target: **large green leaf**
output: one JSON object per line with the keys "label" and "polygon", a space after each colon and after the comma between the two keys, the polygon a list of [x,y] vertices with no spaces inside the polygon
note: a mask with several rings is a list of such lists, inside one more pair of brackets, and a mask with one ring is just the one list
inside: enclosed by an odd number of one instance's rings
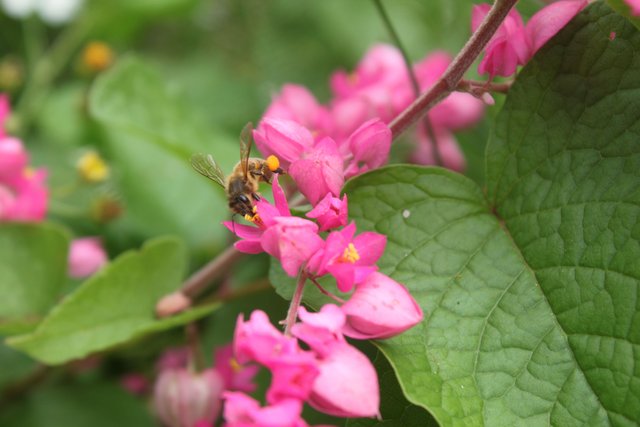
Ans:
{"label": "large green leaf", "polygon": [[0,300],[0,331],[7,333],[28,329],[30,324],[37,321],[56,300],[66,279],[67,257],[69,238],[64,230],[51,224],[0,224],[0,292],[3,296]]}
{"label": "large green leaf", "polygon": [[224,192],[190,169],[189,157],[195,152],[211,152],[228,173],[239,158],[239,146],[238,142],[212,130],[198,121],[179,96],[175,95],[153,70],[135,58],[125,58],[118,65],[98,79],[91,92],[90,107],[93,116],[102,124],[108,135],[107,141],[116,179],[125,198],[126,212],[135,229],[149,236],[165,233],[175,233],[185,237],[192,247],[220,249],[229,233],[217,223],[229,215]]}
{"label": "large green leaf", "polygon": [[186,323],[207,313],[216,308],[217,303],[188,311],[178,316],[157,321],[154,314],[155,305],[160,297],[176,289],[182,280],[185,270],[186,259],[184,246],[176,239],[164,238],[147,243],[139,252],[127,252],[91,278],[53,310],[34,332],[7,340],[9,344],[48,364],[57,364],[117,345],[145,334],[169,328]]}
{"label": "large green leaf", "polygon": [[[403,166],[391,167],[363,175],[347,184],[351,215],[360,228],[386,233],[390,242],[380,264],[382,270],[408,286],[425,311],[425,321],[399,337],[377,343],[391,363],[409,400],[430,410],[441,425],[636,425],[640,420],[640,391],[638,384],[640,317],[637,310],[640,248],[640,155],[640,36],[633,26],[602,4],[591,5],[550,42],[522,72],[509,95],[487,152],[489,203],[479,188],[466,178],[444,170]],[[608,37],[615,30],[615,41]]]}

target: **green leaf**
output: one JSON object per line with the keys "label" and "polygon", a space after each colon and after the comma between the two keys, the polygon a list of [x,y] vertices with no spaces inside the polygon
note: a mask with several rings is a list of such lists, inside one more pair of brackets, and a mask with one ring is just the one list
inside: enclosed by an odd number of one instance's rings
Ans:
{"label": "green leaf", "polygon": [[631,9],[629,5],[623,0],[606,0],[607,4],[616,11],[626,17],[635,26],[640,29],[640,17],[631,13]]}
{"label": "green leaf", "polygon": [[239,145],[236,139],[229,139],[198,122],[180,98],[171,92],[155,72],[133,57],[120,60],[118,65],[100,77],[91,91],[90,102],[91,113],[107,132],[108,151],[113,164],[114,174],[125,199],[126,213],[134,228],[148,236],[166,233],[174,233],[185,237],[194,249],[221,249],[229,232],[218,223],[229,216],[226,197],[223,190],[192,170],[188,159],[195,152],[211,153],[228,173],[239,159]]}
{"label": "green leaf", "polygon": [[111,427],[115,425],[122,427],[151,427],[156,425],[144,402],[128,393],[123,388],[112,384],[102,383],[93,383],[89,384],[71,384],[48,386],[36,390],[14,404],[4,408],[0,413],[0,424],[4,427],[38,427],[42,426],[57,427]]}
{"label": "green leaf", "polygon": [[162,238],[149,242],[138,252],[130,251],[120,256],[109,265],[84,283],[57,306],[33,333],[8,339],[9,345],[25,352],[37,359],[48,364],[60,364],[120,344],[148,333],[155,332],[183,324],[202,316],[217,308],[217,303],[197,308],[168,319],[156,320],[154,312],[156,302],[164,295],[177,289],[185,272],[185,250],[180,241],[170,238]]}
{"label": "green leaf", "polygon": [[[347,183],[351,216],[362,230],[373,230],[388,235],[387,249],[379,264],[384,272],[407,285],[426,313],[423,323],[398,337],[377,343],[395,370],[408,400],[429,410],[441,425],[636,425],[640,420],[640,392],[637,386],[640,332],[637,298],[640,273],[640,223],[640,36],[633,26],[601,3],[587,8],[541,51],[519,76],[508,97],[487,151],[489,203],[479,188],[467,178],[445,170],[407,166],[387,167],[359,177]],[[616,31],[616,40],[609,40],[610,31]]]}
{"label": "green leaf", "polygon": [[14,224],[6,223],[0,225],[0,292],[3,296],[0,300],[0,331],[6,334],[20,332],[30,328],[46,312],[59,296],[60,291],[66,280],[67,256],[69,237],[64,230],[51,224]]}

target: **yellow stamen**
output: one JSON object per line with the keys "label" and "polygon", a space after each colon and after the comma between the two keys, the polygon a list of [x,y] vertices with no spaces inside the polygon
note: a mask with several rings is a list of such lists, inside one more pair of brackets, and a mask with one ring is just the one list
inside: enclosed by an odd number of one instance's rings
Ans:
{"label": "yellow stamen", "polygon": [[360,256],[358,252],[353,243],[349,243],[348,247],[345,249],[342,255],[339,260],[342,262],[349,263],[354,263],[360,259]]}
{"label": "yellow stamen", "polygon": [[271,155],[267,157],[266,161],[267,167],[268,167],[270,171],[274,172],[280,167],[280,163],[278,158],[274,155]]}
{"label": "yellow stamen", "polygon": [[77,169],[80,175],[84,180],[92,183],[96,183],[104,181],[109,177],[110,172],[109,167],[99,154],[93,151],[89,151],[80,158],[77,163]]}

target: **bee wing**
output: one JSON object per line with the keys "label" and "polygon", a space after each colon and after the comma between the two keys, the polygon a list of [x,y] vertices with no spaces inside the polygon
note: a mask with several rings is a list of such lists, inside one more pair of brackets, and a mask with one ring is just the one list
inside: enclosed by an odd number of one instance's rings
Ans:
{"label": "bee wing", "polygon": [[254,127],[250,121],[243,129],[240,135],[240,160],[243,174],[245,179],[247,179],[248,171],[248,166],[251,148],[253,140],[252,132]]}
{"label": "bee wing", "polygon": [[190,160],[192,166],[197,172],[224,187],[225,187],[225,176],[220,167],[210,154],[197,153],[193,155]]}

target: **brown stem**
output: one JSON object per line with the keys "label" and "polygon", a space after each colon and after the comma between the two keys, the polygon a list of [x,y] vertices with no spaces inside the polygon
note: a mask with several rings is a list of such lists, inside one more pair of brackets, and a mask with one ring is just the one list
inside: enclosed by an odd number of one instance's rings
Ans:
{"label": "brown stem", "polygon": [[284,336],[291,336],[291,330],[297,319],[297,313],[299,308],[301,304],[304,288],[308,275],[301,269],[293,296],[291,300],[286,319],[284,320],[285,327]]}
{"label": "brown stem", "polygon": [[197,324],[193,322],[186,325],[185,330],[187,343],[189,349],[192,368],[195,372],[201,372],[205,367],[204,357],[202,353],[200,342],[200,337]]}
{"label": "brown stem", "polygon": [[211,282],[229,270],[234,263],[241,258],[244,254],[238,251],[235,247],[231,246],[226,249],[215,258],[193,274],[184,282],[181,288],[181,292],[186,296],[192,299],[199,295],[204,288]]}
{"label": "brown stem", "polygon": [[517,0],[495,0],[493,6],[480,25],[437,82],[417,99],[390,123],[390,128],[395,139],[399,135],[427,112],[431,108],[448,95],[455,90],[463,76],[483,50]]}

